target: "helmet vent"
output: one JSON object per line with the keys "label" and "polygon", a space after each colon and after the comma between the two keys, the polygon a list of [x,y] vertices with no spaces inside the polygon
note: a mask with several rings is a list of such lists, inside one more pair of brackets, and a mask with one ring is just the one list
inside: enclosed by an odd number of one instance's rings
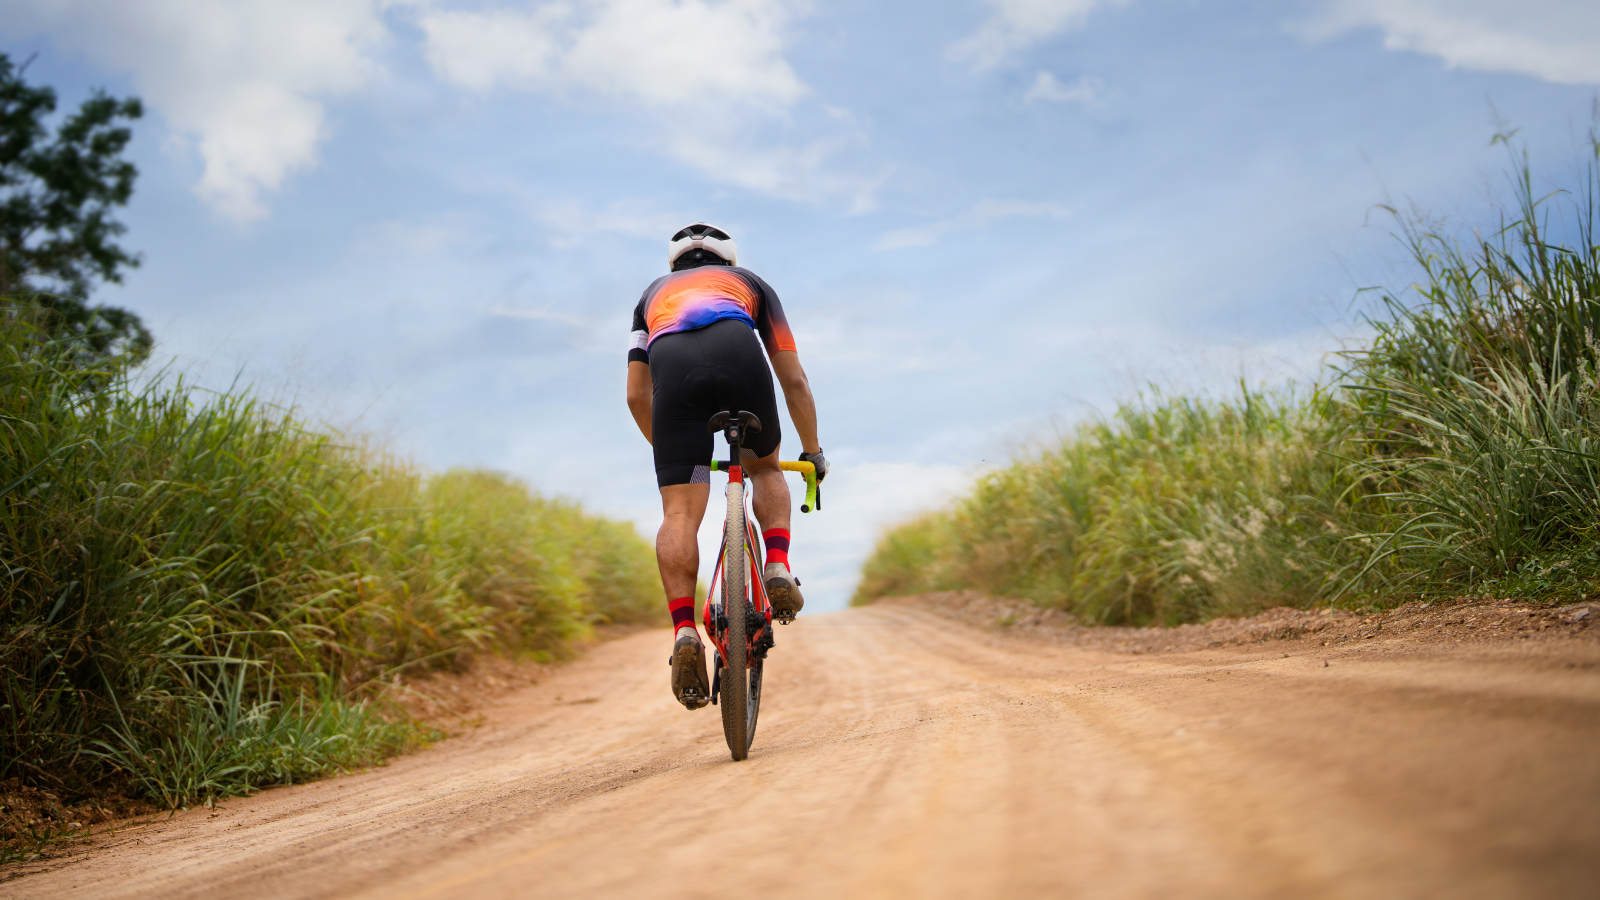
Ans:
{"label": "helmet vent", "polygon": [[676,241],[688,238],[702,238],[708,236],[718,240],[732,240],[729,235],[715,227],[701,224],[695,224],[687,227],[674,234],[671,240]]}

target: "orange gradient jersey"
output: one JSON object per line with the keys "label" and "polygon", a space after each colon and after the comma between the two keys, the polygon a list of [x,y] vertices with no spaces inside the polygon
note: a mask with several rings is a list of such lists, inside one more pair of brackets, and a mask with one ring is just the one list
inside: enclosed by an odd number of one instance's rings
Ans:
{"label": "orange gradient jersey", "polygon": [[761,278],[743,268],[718,265],[705,265],[662,276],[647,288],[635,309],[629,356],[629,360],[648,362],[648,346],[663,335],[701,328],[724,319],[736,319],[744,322],[758,333],[768,353],[796,350],[795,342],[775,291]]}

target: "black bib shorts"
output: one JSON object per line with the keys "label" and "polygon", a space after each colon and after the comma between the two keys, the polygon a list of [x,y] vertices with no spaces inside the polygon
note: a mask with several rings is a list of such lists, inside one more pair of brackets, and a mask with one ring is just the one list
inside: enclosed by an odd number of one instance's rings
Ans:
{"label": "black bib shorts", "polygon": [[659,486],[710,482],[709,464],[715,453],[725,453],[725,448],[716,446],[719,437],[707,431],[707,423],[717,411],[750,411],[759,417],[763,430],[748,436],[743,446],[746,453],[765,458],[779,447],[781,432],[771,371],[757,335],[746,322],[736,319],[723,319],[701,328],[662,335],[650,345],[648,356],[653,389],[652,430],[654,459]]}

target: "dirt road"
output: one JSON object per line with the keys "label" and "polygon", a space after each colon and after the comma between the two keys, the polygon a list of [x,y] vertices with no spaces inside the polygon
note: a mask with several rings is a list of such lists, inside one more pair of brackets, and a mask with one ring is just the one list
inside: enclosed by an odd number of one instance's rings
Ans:
{"label": "dirt road", "polygon": [[1008,638],[905,607],[874,607],[807,619],[779,633],[756,745],[748,762],[730,763],[715,708],[687,714],[667,696],[667,632],[649,632],[603,645],[549,679],[489,704],[484,727],[370,773],[264,793],[107,839],[95,851],[0,884],[0,896],[34,898],[401,898],[1042,897],[1592,897],[1600,895],[1600,641],[1575,638],[1452,646],[1377,640],[1342,649],[1295,642],[1151,655],[1129,655]]}

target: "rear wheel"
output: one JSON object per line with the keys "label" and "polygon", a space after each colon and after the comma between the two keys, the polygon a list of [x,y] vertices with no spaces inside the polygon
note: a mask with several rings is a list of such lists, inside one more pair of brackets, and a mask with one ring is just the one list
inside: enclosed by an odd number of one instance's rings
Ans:
{"label": "rear wheel", "polygon": [[748,662],[748,618],[745,614],[746,602],[745,526],[743,484],[731,481],[727,490],[727,507],[723,546],[721,603],[729,625],[725,634],[727,653],[720,679],[720,706],[726,740],[734,761],[746,759],[751,740],[753,720]]}

